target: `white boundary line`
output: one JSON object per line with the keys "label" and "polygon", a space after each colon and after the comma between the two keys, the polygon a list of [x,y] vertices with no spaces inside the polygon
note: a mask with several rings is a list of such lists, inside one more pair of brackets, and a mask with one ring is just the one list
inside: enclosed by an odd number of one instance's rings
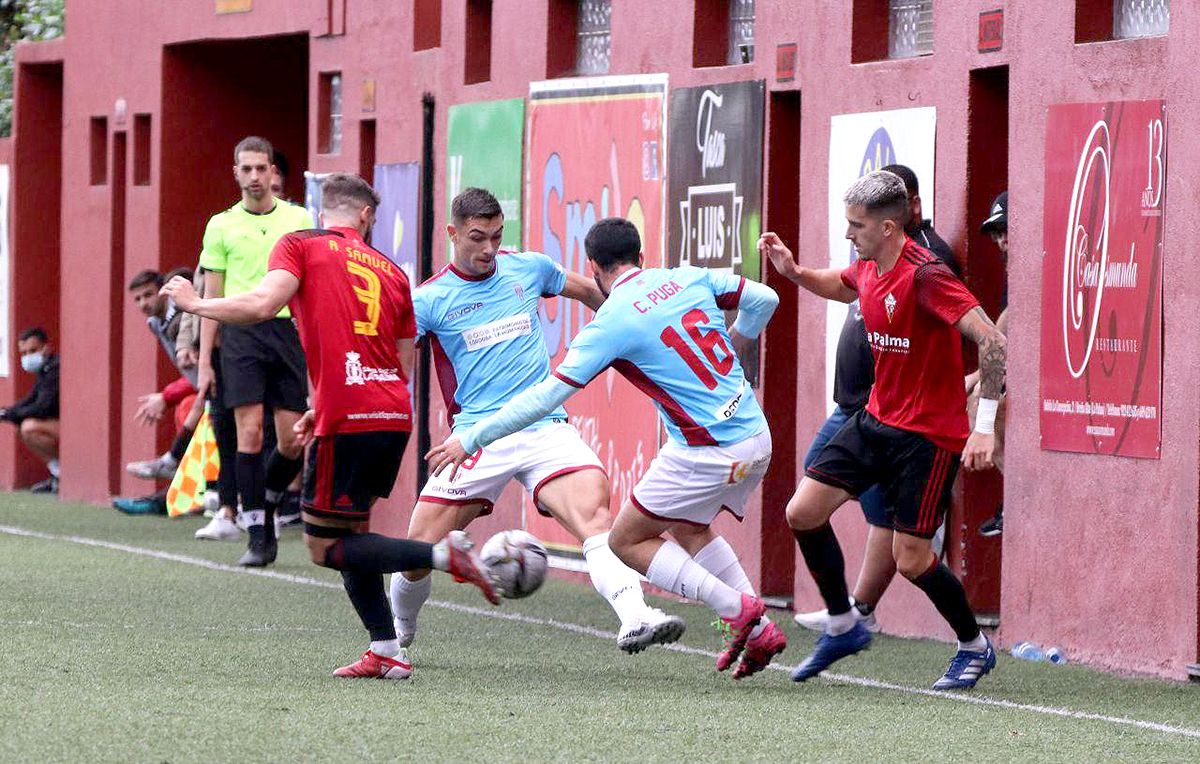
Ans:
{"label": "white boundary line", "polygon": [[[930,697],[946,700],[1067,718],[1099,722],[1200,739],[1200,730],[1154,722],[1080,711],[1064,708],[1026,704],[983,696],[946,692],[902,685],[865,678],[825,672],[821,678],[840,683]],[[343,589],[339,584],[306,576],[278,572],[273,570],[238,567],[195,557],[84,537],[53,534],[0,524],[0,533],[17,536],[72,543],[190,565],[214,571],[240,574],[335,590]],[[613,633],[583,625],[430,599],[428,605],[455,612],[549,628],[607,640],[615,639]],[[715,659],[716,653],[677,644],[662,646],[669,651]],[[790,672],[792,667],[770,664],[769,669]]]}

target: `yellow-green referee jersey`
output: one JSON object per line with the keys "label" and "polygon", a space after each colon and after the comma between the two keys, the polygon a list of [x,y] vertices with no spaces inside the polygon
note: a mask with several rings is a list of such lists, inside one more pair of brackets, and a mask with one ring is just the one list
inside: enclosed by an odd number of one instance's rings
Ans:
{"label": "yellow-green referee jersey", "polygon": [[[267,272],[269,255],[276,242],[286,233],[315,227],[310,213],[303,207],[278,199],[270,212],[259,214],[248,212],[240,202],[212,217],[206,227],[199,264],[202,268],[225,273],[224,295],[231,296],[248,292],[257,287]],[[291,318],[290,310],[285,306],[276,316],[280,318]]]}

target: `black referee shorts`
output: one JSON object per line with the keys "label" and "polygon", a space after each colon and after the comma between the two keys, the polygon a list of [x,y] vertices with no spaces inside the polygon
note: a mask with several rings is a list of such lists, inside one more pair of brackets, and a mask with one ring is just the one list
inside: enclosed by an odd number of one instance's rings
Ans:
{"label": "black referee shorts", "polygon": [[222,379],[223,383],[222,397],[224,405],[231,409],[253,404],[264,404],[275,409],[303,412],[307,407],[307,375],[305,361],[297,330],[290,319],[275,318],[260,323],[246,326],[224,325],[220,327]]}
{"label": "black referee shorts", "polygon": [[857,412],[846,421],[806,470],[806,475],[813,480],[845,490],[856,497],[877,483],[882,491],[886,510],[894,530],[924,538],[932,538],[943,523],[961,458],[959,453],[946,450],[919,434],[885,425],[864,409]]}

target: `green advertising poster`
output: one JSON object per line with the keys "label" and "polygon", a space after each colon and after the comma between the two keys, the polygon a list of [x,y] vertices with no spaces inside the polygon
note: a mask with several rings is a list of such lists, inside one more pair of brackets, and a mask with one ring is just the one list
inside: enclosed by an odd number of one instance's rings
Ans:
{"label": "green advertising poster", "polygon": [[448,113],[447,220],[452,199],[463,189],[475,186],[490,190],[501,204],[505,217],[503,245],[518,248],[522,242],[521,219],[522,155],[525,106],[522,98],[508,100],[492,101],[451,106]]}

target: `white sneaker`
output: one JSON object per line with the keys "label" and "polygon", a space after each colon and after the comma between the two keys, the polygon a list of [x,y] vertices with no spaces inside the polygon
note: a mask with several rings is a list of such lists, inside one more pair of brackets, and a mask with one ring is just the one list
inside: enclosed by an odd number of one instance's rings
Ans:
{"label": "white sneaker", "polygon": [[[800,626],[813,631],[824,632],[828,621],[828,613],[826,609],[804,613],[796,613],[793,620]],[[881,630],[874,612],[864,617],[858,609],[851,607],[858,619],[870,633],[877,633]],[[851,601],[853,606],[853,598]]]}
{"label": "white sneaker", "polygon": [[820,610],[803,613],[799,612],[795,613],[794,620],[799,626],[813,631],[824,632],[828,619],[828,612],[826,608]]}
{"label": "white sneaker", "polygon": [[217,513],[208,524],[195,532],[195,538],[203,540],[238,540],[242,532],[235,522],[225,517],[224,513]]}
{"label": "white sneaker", "polygon": [[203,504],[203,513],[206,518],[211,518],[220,513],[220,502],[219,495],[216,488],[205,490]]}
{"label": "white sneaker", "polygon": [[126,467],[127,472],[136,477],[143,479],[172,479],[179,465],[168,451],[156,459],[129,463]]}
{"label": "white sneaker", "polygon": [[672,643],[678,640],[683,634],[686,628],[686,623],[682,618],[667,614],[658,608],[649,608],[638,618],[622,625],[616,642],[620,649],[630,654],[637,653],[653,645]]}

